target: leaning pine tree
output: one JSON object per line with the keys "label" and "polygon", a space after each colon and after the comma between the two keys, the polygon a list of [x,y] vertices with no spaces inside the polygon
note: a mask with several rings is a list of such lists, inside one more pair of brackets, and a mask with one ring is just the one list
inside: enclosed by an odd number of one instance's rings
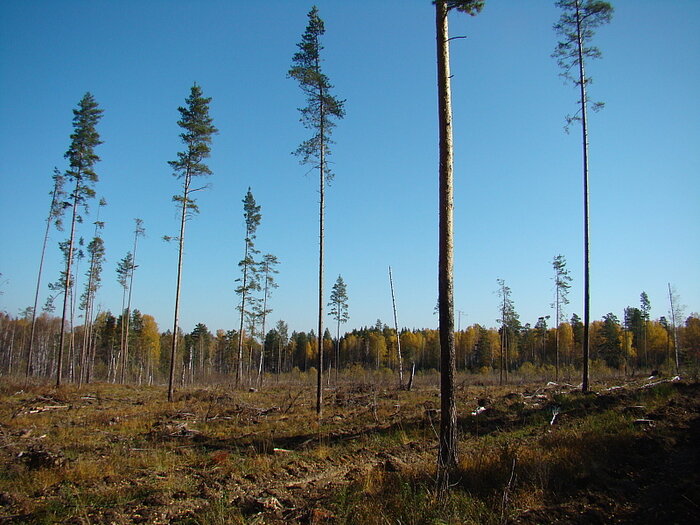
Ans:
{"label": "leaning pine tree", "polygon": [[56,385],[60,387],[62,380],[63,354],[66,322],[69,312],[69,291],[72,286],[71,278],[72,266],[75,244],[75,223],[82,221],[78,211],[81,206],[86,210],[88,199],[93,198],[95,194],[93,187],[99,178],[92,167],[100,160],[93,150],[101,143],[96,127],[103,113],[92,95],[88,91],[79,102],[78,108],[73,110],[74,115],[73,124],[74,131],[71,135],[71,143],[65,155],[69,162],[69,167],[65,173],[66,181],[74,183],[74,187],[69,196],[68,205],[72,208],[70,232],[67,247],[65,277],[64,282],[62,319],[60,329],[56,374]]}
{"label": "leaning pine tree", "polygon": [[174,196],[173,200],[180,210],[180,233],[177,239],[179,245],[174,315],[168,389],[168,400],[173,402],[175,363],[176,359],[178,336],[179,306],[186,220],[193,214],[197,212],[198,208],[191,194],[206,187],[192,188],[192,182],[194,177],[211,175],[211,171],[204,161],[210,154],[210,146],[212,137],[217,131],[209,114],[209,105],[211,98],[203,97],[201,88],[195,83],[191,88],[190,95],[186,100],[186,107],[178,107],[181,117],[177,124],[184,130],[179,136],[185,146],[185,150],[177,153],[177,160],[167,162],[173,170],[173,175],[182,181],[182,193]]}
{"label": "leaning pine tree", "polygon": [[438,479],[441,490],[448,487],[448,473],[456,468],[458,462],[457,439],[457,418],[455,398],[455,381],[456,369],[454,323],[453,277],[453,164],[452,118],[450,78],[448,13],[452,8],[474,16],[482,10],[485,0],[435,0],[436,15],[437,69],[438,99],[439,140],[439,285],[438,302],[441,362],[441,416],[439,440],[438,469]]}
{"label": "leaning pine tree", "polygon": [[321,58],[320,53],[323,48],[320,40],[325,31],[324,24],[318,15],[318,9],[314,6],[308,14],[308,25],[298,46],[299,50],[293,57],[293,62],[287,76],[298,81],[299,85],[306,97],[307,105],[300,109],[302,125],[313,132],[312,137],[302,143],[294,153],[301,158],[301,164],[310,164],[319,171],[319,261],[318,284],[318,319],[317,392],[316,413],[321,416],[323,398],[322,389],[323,357],[323,308],[324,304],[323,281],[324,257],[324,211],[325,183],[331,181],[333,176],[328,164],[329,146],[332,142],[330,136],[335,124],[332,120],[344,118],[344,102],[329,93],[332,87],[327,77],[321,70]]}
{"label": "leaning pine tree", "polygon": [[54,185],[51,203],[48,215],[46,221],[46,225],[42,247],[35,292],[34,304],[32,310],[32,317],[31,330],[27,354],[26,369],[26,381],[33,373],[33,347],[36,329],[38,300],[40,289],[45,255],[51,224],[54,220],[58,230],[62,231],[62,222],[61,218],[63,210],[63,202],[64,194],[63,189],[64,179],[57,168],[54,168],[54,173],[53,177]]}
{"label": "leaning pine tree", "polygon": [[585,67],[586,59],[600,58],[602,52],[590,43],[596,28],[611,21],[613,9],[609,2],[597,0],[560,0],[555,4],[563,11],[560,19],[554,26],[555,31],[561,38],[553,54],[562,70],[561,75],[580,89],[579,110],[574,116],[567,116],[567,131],[570,124],[579,120],[582,129],[584,218],[584,315],[583,338],[583,368],[582,391],[586,392],[589,388],[589,345],[590,307],[590,271],[589,215],[588,130],[588,108],[598,110],[603,107],[603,103],[590,103],[587,92],[587,85],[591,83],[591,78],[586,76]]}

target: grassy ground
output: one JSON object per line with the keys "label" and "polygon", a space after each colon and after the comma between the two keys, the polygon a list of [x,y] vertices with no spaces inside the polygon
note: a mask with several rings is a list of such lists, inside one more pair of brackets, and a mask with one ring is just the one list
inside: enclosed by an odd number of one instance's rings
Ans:
{"label": "grassy ground", "polygon": [[[165,523],[188,524],[278,523],[484,523],[690,523],[700,510],[700,467],[698,460],[700,387],[697,383],[667,382],[646,387],[650,380],[640,380],[608,391],[609,385],[595,384],[598,393],[585,395],[566,385],[525,384],[503,387],[463,382],[458,393],[461,461],[448,496],[435,491],[436,431],[439,419],[437,386],[425,380],[412,393],[356,381],[328,389],[323,419],[315,418],[313,388],[298,382],[272,383],[259,392],[242,392],[220,387],[180,390],[174,403],[168,403],[162,387],[133,387],[104,384],[60,388],[6,384],[0,390],[0,523]],[[472,416],[479,405],[487,409]]]}

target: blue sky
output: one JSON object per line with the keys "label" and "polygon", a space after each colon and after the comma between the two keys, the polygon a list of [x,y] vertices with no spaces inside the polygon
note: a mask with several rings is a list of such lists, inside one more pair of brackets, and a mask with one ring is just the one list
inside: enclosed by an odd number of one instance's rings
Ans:
{"label": "blue sky", "polygon": [[[244,2],[243,1],[5,1],[0,8],[0,223],[2,290],[0,309],[14,314],[32,303],[53,167],[64,170],[73,108],[88,90],[104,110],[96,192],[110,203],[103,212],[107,261],[98,302],[103,310],[118,311],[122,302],[114,266],[131,248],[134,216],[142,218],[148,235],[140,243],[132,305],[156,317],[162,331],[172,325],[177,249],[160,238],[177,232],[177,213],[170,199],[180,189],[167,164],[180,150],[177,110],[196,81],[212,99],[211,114],[220,131],[212,144],[210,190],[199,195],[201,214],[188,223],[180,324],[186,332],[202,321],[212,330],[237,327],[233,288],[243,250],[242,198],[250,185],[263,213],[256,247],[281,259],[271,322],[284,318],[294,330],[309,330],[315,326],[317,253],[317,179],[289,153],[308,137],[295,110],[305,102],[295,81],[285,78],[311,4],[297,1]],[[557,40],[551,26],[560,16],[552,1],[489,1],[479,17],[451,14],[451,34],[468,36],[451,43],[455,142],[455,298],[463,326],[476,322],[492,326],[497,318],[496,278],[506,279],[523,323],[552,313],[552,257],[565,254],[574,280],[566,313],[582,312],[582,200],[580,132],[563,133],[564,115],[575,111],[576,91],[563,83],[551,54]],[[387,266],[393,267],[400,325],[434,328],[437,287],[437,135],[434,15],[429,0],[318,0],[326,26],[324,66],[338,97],[346,99],[346,118],[337,125],[332,159],[336,178],[327,194],[326,296],[339,273],[343,274],[350,298],[350,328],[392,320]],[[700,1],[617,0],[612,24],[599,29],[595,42],[605,55],[590,65],[591,99],[606,101],[606,109],[590,118],[592,314],[595,319],[637,303],[644,289],[651,299],[653,316],[667,315],[666,283],[674,284],[688,313],[700,310],[700,32]],[[49,244],[41,303],[60,269],[57,242],[66,236],[53,230]],[[89,239],[92,229],[85,223],[79,234]]]}

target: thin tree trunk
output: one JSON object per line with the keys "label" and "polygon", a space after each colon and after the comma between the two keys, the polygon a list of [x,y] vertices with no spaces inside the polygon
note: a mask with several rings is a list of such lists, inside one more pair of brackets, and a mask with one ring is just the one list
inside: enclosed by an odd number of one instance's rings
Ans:
{"label": "thin tree trunk", "polygon": [[395,298],[392,273],[390,265],[389,268],[389,275],[392,300],[393,312],[394,320],[397,342],[397,351],[399,370],[399,388],[403,388],[404,383],[403,380],[403,365],[400,341],[400,337],[398,324]]}
{"label": "thin tree trunk", "polygon": [[441,413],[439,455],[438,463],[442,471],[442,485],[446,488],[446,471],[455,469],[458,462],[457,439],[457,418],[454,392],[456,367],[455,358],[454,328],[453,277],[453,153],[449,53],[449,36],[446,0],[436,0],[437,61],[439,120],[439,193],[439,312],[441,359]]}
{"label": "thin tree trunk", "polygon": [[[323,90],[320,86],[319,91],[320,134],[319,171],[319,262],[318,289],[318,305],[319,303],[318,323],[317,389],[316,412],[318,417],[322,417],[323,391],[322,379],[323,371],[323,313],[324,299],[323,292],[324,258],[324,242],[325,180],[325,157],[324,100]],[[320,71],[320,65],[317,60],[316,66],[316,70]]]}
{"label": "thin tree trunk", "polygon": [[502,312],[501,313],[502,329],[501,327],[502,332],[500,340],[501,345],[500,352],[499,386],[503,384],[503,379],[505,364],[506,329],[505,313],[506,309],[506,293],[504,281],[501,285],[501,292],[503,296]]}
{"label": "thin tree trunk", "polygon": [[559,367],[560,363],[559,346],[559,333],[560,311],[560,305],[559,286],[558,282],[559,278],[558,272],[555,277],[556,296],[555,301],[555,338],[556,354],[555,377],[555,381],[559,381]]}
{"label": "thin tree trunk", "polygon": [[126,323],[124,343],[124,359],[123,357],[124,366],[122,370],[122,375],[121,382],[124,383],[125,377],[125,369],[127,368],[129,351],[130,314],[130,308],[132,296],[132,291],[133,279],[136,263],[137,242],[139,233],[139,226],[137,225],[134,236],[133,252],[129,280],[129,287],[126,314]]}
{"label": "thin tree trunk", "polygon": [[119,382],[123,384],[124,380],[124,370],[125,366],[124,357],[125,324],[126,288],[123,288],[122,299],[121,319],[120,334],[120,344],[115,371],[115,383],[117,380],[117,374],[119,374]]}
{"label": "thin tree trunk", "polygon": [[673,334],[673,340],[675,356],[675,369],[677,376],[679,373],[679,353],[677,336],[676,321],[676,311],[674,305],[673,296],[670,283],[668,283],[669,298],[670,302],[671,314],[671,319]]}
{"label": "thin tree trunk", "polygon": [[584,315],[583,338],[583,368],[582,391],[586,393],[589,389],[589,367],[590,345],[589,337],[590,317],[590,248],[589,225],[589,190],[588,157],[587,105],[586,82],[583,52],[583,39],[581,27],[581,17],[579,0],[576,0],[577,39],[581,104],[581,114],[583,153],[584,235]]}
{"label": "thin tree trunk", "polygon": [[79,170],[76,179],[76,184],[73,196],[73,200],[70,237],[66,266],[66,273],[64,287],[64,296],[62,316],[60,331],[56,370],[56,387],[60,387],[62,380],[63,352],[63,348],[65,336],[65,326],[68,309],[68,295],[71,284],[71,279],[72,263],[74,244],[75,226],[77,214],[79,183],[81,174]]}
{"label": "thin tree trunk", "polygon": [[335,381],[336,387],[338,386],[339,366],[339,354],[340,340],[339,336],[340,324],[340,308],[341,308],[340,304],[337,304],[336,307],[338,309],[337,328],[336,340],[335,351]]}
{"label": "thin tree trunk", "polygon": [[173,337],[171,349],[169,378],[168,389],[168,401],[173,402],[174,386],[175,362],[177,349],[178,337],[179,306],[184,245],[184,240],[187,208],[190,180],[189,169],[185,176],[183,196],[180,233],[179,240],[178,262],[177,275],[173,332]]}
{"label": "thin tree trunk", "polygon": [[52,197],[52,201],[49,214],[46,220],[46,227],[42,247],[37,279],[33,309],[31,331],[27,356],[26,371],[26,382],[32,376],[33,372],[32,366],[33,348],[36,324],[38,301],[44,262],[46,248],[49,236],[51,220],[58,193],[58,182],[55,182]]}
{"label": "thin tree trunk", "polygon": [[[94,252],[91,256],[88,283],[85,304],[85,312],[84,316],[85,326],[83,337],[83,344],[81,350],[80,366],[79,385],[87,378],[87,371],[89,358],[90,340],[92,332],[92,312],[94,300],[93,288],[94,284],[94,276],[96,263]],[[97,238],[99,219],[99,207],[98,209],[98,215],[93,239]]]}
{"label": "thin tree trunk", "polygon": [[[242,377],[243,367],[243,355],[244,333],[244,320],[246,295],[247,279],[248,263],[246,262],[243,269],[243,274],[241,304],[241,311],[238,344],[238,364],[236,374],[235,387],[239,388]],[[244,254],[244,261],[247,261],[249,248],[248,245],[248,241],[246,240]],[[250,234],[247,230],[246,235],[247,239]]]}

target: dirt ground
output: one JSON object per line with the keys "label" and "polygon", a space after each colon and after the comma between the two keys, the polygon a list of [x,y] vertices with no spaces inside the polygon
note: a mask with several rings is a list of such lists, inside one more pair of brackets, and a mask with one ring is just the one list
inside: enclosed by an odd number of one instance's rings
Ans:
{"label": "dirt ground", "polygon": [[[258,392],[235,392],[219,386],[182,391],[174,404],[165,403],[163,389],[104,385],[60,389],[3,387],[0,404],[0,523],[423,523],[665,523],[693,523],[700,514],[700,384],[681,381],[641,379],[615,387],[596,385],[597,394],[583,395],[570,385],[547,384],[494,387],[462,384],[458,395],[460,447],[466,457],[461,478],[455,481],[455,490],[478,500],[484,510],[477,516],[455,511],[439,519],[426,518],[438,500],[408,496],[407,505],[425,506],[423,513],[392,515],[387,502],[396,497],[396,486],[429,487],[437,450],[436,430],[439,425],[439,400],[436,386],[422,385],[413,393],[352,382],[328,390],[322,420],[315,418],[313,389],[302,384],[273,385]],[[539,446],[544,459],[554,444],[570,444],[573,467],[538,467]],[[583,446],[579,440],[595,438],[596,426],[584,426],[593,415],[609,414],[599,425],[603,447]],[[494,457],[491,471],[481,461]],[[582,463],[581,471],[572,475],[576,460]]]}

